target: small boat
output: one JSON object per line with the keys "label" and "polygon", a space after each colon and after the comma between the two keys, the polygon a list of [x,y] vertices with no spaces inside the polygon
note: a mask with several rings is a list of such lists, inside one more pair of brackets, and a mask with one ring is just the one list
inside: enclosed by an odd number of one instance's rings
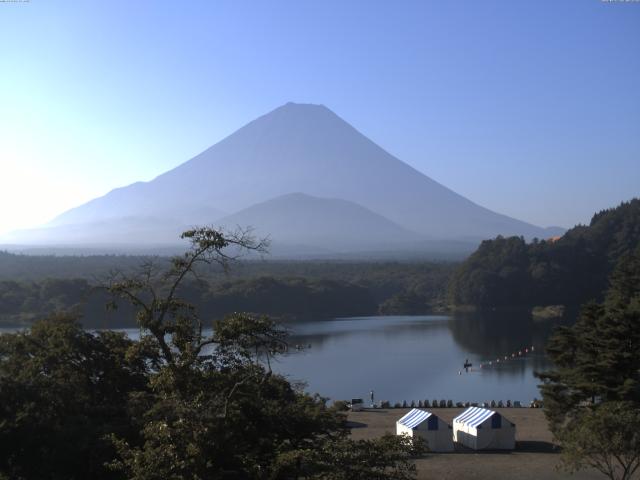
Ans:
{"label": "small boat", "polygon": [[468,371],[468,369],[472,367],[472,363],[467,359],[466,359],[463,366],[464,366],[465,370]]}

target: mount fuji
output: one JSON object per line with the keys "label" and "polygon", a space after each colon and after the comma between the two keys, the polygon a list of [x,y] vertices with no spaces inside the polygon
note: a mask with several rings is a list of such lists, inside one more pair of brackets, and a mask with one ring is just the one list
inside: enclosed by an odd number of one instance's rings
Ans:
{"label": "mount fuji", "polygon": [[254,227],[256,236],[269,235],[279,251],[286,252],[287,246],[302,245],[310,251],[332,253],[429,249],[434,245],[467,242],[471,251],[479,240],[502,235],[546,238],[562,233],[560,228],[542,228],[489,210],[456,193],[388,153],[326,107],[318,105],[288,103],[251,122],[190,160],[148,182],[139,182],[117,189],[66,212],[40,228],[14,232],[3,239],[3,243],[64,246],[165,245],[177,242],[177,232],[196,224]]}

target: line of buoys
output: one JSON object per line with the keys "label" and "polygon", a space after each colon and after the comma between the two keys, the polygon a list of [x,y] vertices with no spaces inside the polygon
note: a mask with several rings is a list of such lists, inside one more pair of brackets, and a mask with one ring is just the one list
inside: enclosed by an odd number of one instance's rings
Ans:
{"label": "line of buoys", "polygon": [[[532,345],[519,350],[508,355],[504,355],[502,361],[505,362],[511,359],[514,359],[535,351],[535,347]],[[480,369],[485,368],[489,366],[493,366],[494,363],[497,364],[501,363],[501,357],[497,357],[495,361],[491,360],[487,362],[482,362],[478,365]]]}
{"label": "line of buoys", "polygon": [[[376,409],[421,408],[462,408],[474,406],[474,407],[493,408],[525,408],[521,401],[517,401],[506,400],[506,402],[501,400],[497,401],[494,400],[482,402],[454,402],[451,400],[434,400],[430,402],[429,400],[423,400],[407,402],[406,400],[402,402],[391,402],[386,400],[382,400],[372,404],[372,408]],[[534,399],[529,405],[530,408],[539,408],[541,404],[540,400]],[[349,406],[349,401],[345,400],[340,402]]]}

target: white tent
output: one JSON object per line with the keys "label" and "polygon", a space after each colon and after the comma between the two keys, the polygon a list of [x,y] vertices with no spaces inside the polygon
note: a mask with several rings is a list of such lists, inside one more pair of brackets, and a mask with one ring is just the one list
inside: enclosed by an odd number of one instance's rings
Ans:
{"label": "white tent", "polygon": [[411,437],[419,436],[425,439],[429,450],[436,452],[448,452],[453,451],[454,447],[452,437],[451,427],[445,422],[431,412],[417,409],[412,409],[405,415],[396,422],[396,431],[397,435],[407,434]]}
{"label": "white tent", "polygon": [[495,411],[477,407],[470,407],[461,414],[453,419],[453,440],[475,450],[488,449],[502,449],[511,450],[515,448],[515,433],[516,429],[514,424]]}

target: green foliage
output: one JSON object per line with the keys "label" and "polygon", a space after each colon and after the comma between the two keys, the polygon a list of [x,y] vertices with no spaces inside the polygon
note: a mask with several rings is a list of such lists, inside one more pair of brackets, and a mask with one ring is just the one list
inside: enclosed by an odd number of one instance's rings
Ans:
{"label": "green foliage", "polygon": [[450,303],[456,305],[473,305],[483,307],[558,305],[578,306],[589,300],[602,298],[602,294],[607,287],[607,279],[619,259],[636,248],[640,240],[640,199],[634,199],[613,209],[596,213],[588,227],[578,226],[568,231],[560,239],[527,243],[520,237],[499,238],[482,242],[478,249],[456,270],[450,282],[448,297]]}
{"label": "green foliage", "polygon": [[637,404],[622,402],[606,402],[595,409],[585,409],[575,421],[570,424],[562,431],[561,438],[563,446],[562,454],[565,466],[574,473],[586,467],[593,467],[611,479],[627,480],[633,478],[635,473],[640,467],[640,411]]}
{"label": "green foliage", "polygon": [[84,331],[74,318],[56,316],[35,324],[28,332],[0,335],[0,467],[0,471],[12,478],[48,478],[53,479],[118,478],[103,469],[103,464],[114,456],[115,450],[105,435],[111,433],[134,441],[137,437],[137,429],[128,409],[129,392],[136,391],[144,392],[147,388],[147,377],[154,359],[153,351],[146,350],[144,345],[130,341],[124,335],[112,332],[89,333]]}
{"label": "green foliage", "polygon": [[411,459],[426,452],[426,446],[421,439],[414,440],[406,436],[398,436],[387,434],[380,438],[372,440],[355,441],[343,436],[338,439],[324,439],[311,449],[298,449],[279,456],[270,478],[292,478],[313,480],[407,480],[415,478],[416,468]]}
{"label": "green foliage", "polygon": [[256,365],[223,361],[216,370],[210,365],[204,369],[190,370],[188,380],[176,378],[165,369],[154,381],[153,393],[144,403],[145,408],[141,409],[143,442],[134,445],[114,436],[119,456],[110,466],[130,479],[199,478],[265,478],[277,456],[296,448],[312,448],[317,436],[335,434],[343,428],[343,419],[326,407],[322,398],[305,395],[292,389],[284,378],[273,375]]}
{"label": "green foliage", "polygon": [[560,327],[549,341],[547,352],[554,365],[554,369],[539,376],[544,380],[542,388],[548,415],[555,426],[565,424],[568,414],[574,411],[576,405],[586,402],[605,401],[632,401],[640,404],[640,301],[640,284],[637,280],[640,270],[640,247],[634,254],[623,256],[612,276],[612,281],[603,304],[589,304],[584,307],[578,321],[573,327]]}
{"label": "green foliage", "polygon": [[303,317],[319,317],[337,315],[363,315],[375,313],[378,308],[370,292],[364,287],[342,281],[321,279],[309,280],[302,278],[286,278],[258,277],[258,278],[218,284],[201,298],[201,304],[216,314],[225,314],[237,309],[275,315],[293,315]]}
{"label": "green foliage", "polygon": [[538,375],[543,381],[542,390],[546,415],[553,433],[562,443],[567,453],[567,461],[573,469],[587,464],[594,466],[613,478],[630,478],[624,472],[638,468],[638,433],[640,426],[640,304],[640,246],[633,254],[623,255],[611,278],[611,285],[602,304],[590,304],[584,307],[578,322],[574,326],[559,328],[549,342],[547,351],[555,369]]}
{"label": "green foliage", "polygon": [[422,314],[434,310],[434,305],[428,303],[428,299],[425,297],[417,293],[411,292],[406,293],[402,292],[394,295],[382,303],[378,309],[379,313],[389,315],[401,315]]}
{"label": "green foliage", "polygon": [[6,322],[17,325],[30,323],[39,317],[44,317],[55,311],[64,310],[78,310],[88,297],[91,288],[85,280],[68,280],[46,279],[38,283],[7,281],[0,282],[0,315]]}
{"label": "green foliage", "polygon": [[388,437],[373,441],[354,441],[349,438],[343,413],[327,406],[324,398],[307,395],[270,370],[271,359],[286,346],[286,331],[264,316],[233,314],[215,323],[212,335],[208,335],[197,309],[179,295],[186,278],[193,276],[197,265],[215,263],[225,267],[232,258],[227,248],[260,249],[262,245],[245,235],[227,237],[204,228],[185,233],[193,248],[161,269],[147,261],[135,275],[115,274],[104,288],[114,297],[127,300],[134,308],[141,335],[139,342],[113,332],[85,332],[74,318],[57,317],[35,323],[28,332],[0,335],[0,476],[11,478],[164,480],[168,479],[281,479],[291,478],[344,479],[410,479],[416,474],[410,456],[421,453],[422,447],[402,438]]}
{"label": "green foliage", "polygon": [[339,412],[345,412],[349,411],[349,403],[345,400],[338,400],[333,402],[333,409]]}

